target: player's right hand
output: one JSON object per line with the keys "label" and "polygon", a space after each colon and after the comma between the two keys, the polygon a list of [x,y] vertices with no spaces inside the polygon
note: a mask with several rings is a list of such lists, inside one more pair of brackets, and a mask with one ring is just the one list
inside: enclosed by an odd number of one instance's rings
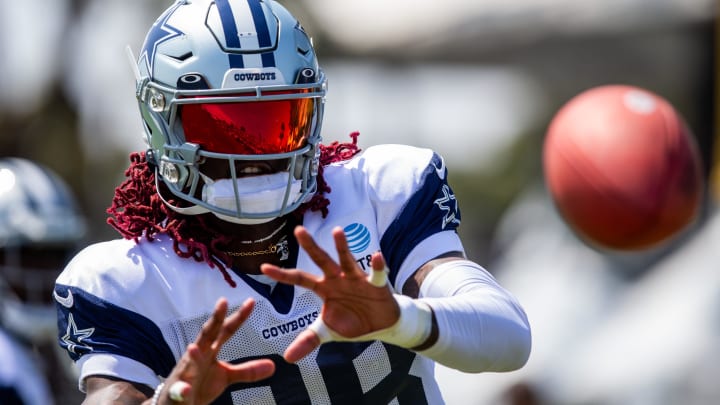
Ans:
{"label": "player's right hand", "polygon": [[294,233],[299,244],[322,271],[324,276],[318,276],[299,269],[287,269],[266,263],[261,266],[261,271],[266,275],[280,282],[310,289],[324,301],[320,316],[313,325],[319,326],[322,321],[322,327],[311,327],[301,332],[285,351],[284,356],[285,360],[292,363],[299,361],[322,343],[330,341],[374,340],[378,338],[372,334],[390,328],[400,320],[401,309],[387,283],[385,275],[385,261],[379,251],[373,255],[371,261],[372,273],[370,277],[358,266],[349,248],[348,243],[342,228],[337,227],[332,230],[338,256],[337,261],[317,244],[306,228],[297,226]]}

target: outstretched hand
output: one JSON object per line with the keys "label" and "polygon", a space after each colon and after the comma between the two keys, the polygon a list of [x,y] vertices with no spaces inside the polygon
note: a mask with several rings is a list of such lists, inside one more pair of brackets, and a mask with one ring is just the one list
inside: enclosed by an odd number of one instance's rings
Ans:
{"label": "outstretched hand", "polygon": [[254,303],[253,299],[247,299],[239,309],[226,317],[229,302],[224,298],[220,298],[217,302],[211,318],[204,324],[201,331],[195,341],[188,346],[182,357],[166,380],[160,396],[163,400],[157,403],[176,403],[166,401],[174,395],[180,395],[183,405],[189,405],[208,404],[220,395],[229,385],[239,382],[252,382],[264,379],[272,375],[275,369],[274,363],[268,359],[262,359],[236,364],[231,364],[217,359],[217,355],[222,346],[237,330],[248,317],[253,309]]}
{"label": "outstretched hand", "polygon": [[[311,290],[324,301],[321,314],[321,318],[325,325],[341,336],[348,338],[353,338],[387,328],[395,324],[400,316],[400,309],[385,281],[385,263],[381,253],[376,253],[372,256],[371,263],[373,274],[369,277],[357,264],[349,249],[345,235],[341,227],[335,227],[332,232],[338,254],[339,264],[316,243],[305,227],[299,226],[293,231],[299,244],[323,272],[323,276],[319,277],[298,269],[285,269],[269,264],[262,264],[261,271],[266,275],[282,283],[297,285]],[[306,329],[294,340],[284,353],[285,360],[294,363],[308,354],[322,343],[319,335],[311,329]]]}

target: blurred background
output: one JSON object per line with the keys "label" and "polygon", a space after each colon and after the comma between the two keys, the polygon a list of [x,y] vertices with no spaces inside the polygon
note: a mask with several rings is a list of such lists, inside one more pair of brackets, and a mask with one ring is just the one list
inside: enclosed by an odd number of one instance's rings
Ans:
{"label": "blurred background", "polygon": [[[464,218],[460,231],[470,257],[489,269],[525,306],[533,329],[534,349],[526,368],[513,373],[469,375],[439,367],[438,374],[448,405],[484,404],[663,405],[661,404],[720,404],[720,253],[720,220],[715,213],[713,166],[718,113],[716,104],[717,4],[712,0],[394,0],[281,0],[299,19],[313,38],[321,62],[330,80],[323,134],[325,143],[349,140],[348,133],[359,131],[361,148],[380,143],[405,143],[433,148],[445,156]],[[128,164],[128,152],[144,149],[142,129],[134,97],[134,81],[125,50],[127,44],[137,53],[148,28],[170,1],[126,0],[55,0],[48,2],[0,0],[0,155],[24,157],[42,163],[60,174],[76,193],[91,225],[87,243],[117,236],[105,222],[105,212]],[[685,118],[698,141],[709,186],[704,210],[697,223],[671,244],[633,255],[595,250],[581,243],[558,217],[543,184],[541,154],[546,127],[557,109],[580,91],[610,83],[635,84],[667,98]]]}

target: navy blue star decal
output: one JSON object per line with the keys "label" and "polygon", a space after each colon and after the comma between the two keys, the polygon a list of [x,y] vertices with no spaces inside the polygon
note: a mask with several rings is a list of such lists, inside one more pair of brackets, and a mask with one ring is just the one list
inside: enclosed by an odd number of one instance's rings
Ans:
{"label": "navy blue star decal", "polygon": [[83,340],[88,338],[95,332],[95,328],[78,329],[71,312],[68,317],[68,324],[65,335],[61,339],[67,346],[67,350],[75,354],[79,354],[75,349],[80,349],[87,352],[92,351],[92,348],[84,344],[83,345]]}
{"label": "navy blue star decal", "polygon": [[140,62],[144,60],[148,67],[150,73],[152,74],[155,56],[158,45],[171,39],[185,34],[179,30],[167,24],[167,20],[173,15],[175,11],[182,3],[178,2],[157,19],[157,20],[153,25],[147,35],[139,58]]}
{"label": "navy blue star decal", "polygon": [[439,209],[445,213],[443,218],[442,229],[445,229],[447,225],[451,223],[455,223],[459,224],[460,222],[456,215],[458,210],[457,203],[455,196],[450,189],[448,185],[443,185],[442,189],[443,197],[439,198],[434,201],[434,204],[438,206]]}

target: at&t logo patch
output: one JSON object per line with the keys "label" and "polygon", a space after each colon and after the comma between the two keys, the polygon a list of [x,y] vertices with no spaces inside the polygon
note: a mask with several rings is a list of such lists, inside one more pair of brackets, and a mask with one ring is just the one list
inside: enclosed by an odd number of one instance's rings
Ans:
{"label": "at&t logo patch", "polygon": [[347,239],[350,251],[353,253],[360,253],[366,250],[370,244],[371,238],[370,233],[367,227],[358,223],[354,223],[346,226],[343,230]]}

